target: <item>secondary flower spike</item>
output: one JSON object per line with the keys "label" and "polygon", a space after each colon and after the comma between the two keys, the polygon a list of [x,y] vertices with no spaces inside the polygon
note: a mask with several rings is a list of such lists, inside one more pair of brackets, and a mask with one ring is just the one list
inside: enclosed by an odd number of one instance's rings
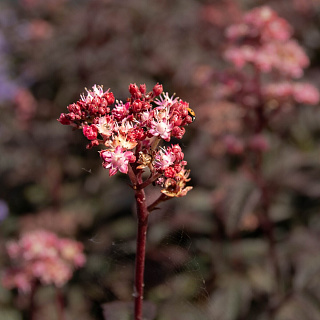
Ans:
{"label": "secondary flower spike", "polygon": [[11,241],[6,244],[7,251],[12,263],[10,267],[5,270],[2,279],[2,285],[7,288],[16,288],[22,292],[30,292],[34,284],[38,281],[44,285],[54,284],[57,288],[63,286],[66,282],[70,280],[75,269],[83,266],[86,262],[86,258],[83,252],[83,245],[79,242],[66,238],[60,238],[54,233],[44,230],[36,230],[25,234],[17,241]]}
{"label": "secondary flower spike", "polygon": [[91,91],[86,88],[86,93],[82,94],[80,100],[68,106],[68,113],[62,113],[58,121],[62,124],[81,129],[85,137],[90,141],[86,148],[101,145],[102,149],[100,153],[103,167],[109,170],[109,175],[113,177],[118,171],[128,175],[133,170],[134,174],[142,173],[147,167],[150,171],[150,176],[147,183],[143,183],[143,187],[153,182],[162,187],[162,193],[170,197],[180,197],[186,194],[193,187],[186,187],[187,178],[189,171],[185,169],[186,161],[179,145],[173,145],[165,148],[159,147],[161,140],[170,142],[172,137],[181,139],[185,132],[185,126],[193,122],[195,118],[194,114],[190,116],[190,108],[188,103],[163,91],[163,87],[160,83],[155,85],[152,91],[148,92],[145,85],[129,84],[130,97],[126,101],[116,100],[111,90],[104,91],[102,86],[94,85]]}

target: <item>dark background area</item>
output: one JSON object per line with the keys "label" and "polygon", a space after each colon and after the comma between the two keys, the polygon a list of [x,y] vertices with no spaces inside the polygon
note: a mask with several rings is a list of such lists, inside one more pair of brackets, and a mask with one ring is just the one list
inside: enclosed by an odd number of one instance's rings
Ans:
{"label": "dark background area", "polygon": [[[79,94],[96,83],[110,89],[118,99],[126,100],[129,83],[145,83],[150,90],[159,81],[165,90],[189,102],[196,114],[196,121],[189,126],[181,143],[191,174],[193,189],[187,196],[163,203],[150,217],[145,282],[145,299],[150,302],[150,317],[155,306],[157,320],[209,320],[320,319],[320,106],[298,106],[275,124],[274,128],[266,133],[271,146],[263,160],[263,177],[276,188],[270,202],[269,214],[275,239],[273,246],[274,256],[270,256],[270,244],[265,231],[259,223],[259,190],[247,177],[238,165],[239,159],[226,153],[223,136],[233,131],[241,134],[243,125],[235,105],[218,97],[217,81],[210,80],[212,72],[233,68],[222,59],[226,43],[224,32],[226,27],[240,20],[242,13],[256,6],[268,4],[293,26],[295,38],[305,50],[311,62],[303,78],[318,87],[320,83],[320,2],[316,0],[240,1],[232,0],[203,1],[189,0],[178,1],[114,0],[37,0],[5,1],[0,2],[0,182],[0,271],[10,264],[5,252],[5,243],[25,232],[41,227],[83,242],[88,262],[63,289],[66,301],[67,319],[103,319],[101,304],[112,310],[110,320],[119,312],[126,312],[125,303],[132,300],[136,225],[134,214],[134,197],[126,176],[120,173],[109,179],[107,171],[102,168],[97,149],[85,150],[86,140],[81,133],[61,124],[56,120],[69,104],[79,99]],[[0,319],[13,320],[28,319],[28,297],[0,287]],[[57,319],[52,287],[42,287],[38,294],[38,319]],[[147,191],[149,199],[155,198],[160,189],[150,187]],[[273,273],[274,257],[281,273],[277,281]]]}

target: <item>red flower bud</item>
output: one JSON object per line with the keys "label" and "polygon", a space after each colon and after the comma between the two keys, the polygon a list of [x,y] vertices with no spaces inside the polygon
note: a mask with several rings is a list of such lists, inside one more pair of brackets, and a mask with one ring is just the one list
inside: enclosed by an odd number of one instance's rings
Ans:
{"label": "red flower bud", "polygon": [[175,127],[174,127],[172,131],[172,135],[177,138],[180,139],[182,138],[185,132],[185,129],[183,127],[181,128],[177,126]]}
{"label": "red flower bud", "polygon": [[174,177],[176,174],[176,172],[174,168],[170,167],[169,167],[165,169],[165,176],[168,178],[174,178]]}
{"label": "red flower bud", "polygon": [[98,132],[97,128],[93,125],[90,126],[86,125],[84,126],[83,127],[83,133],[86,137],[87,139],[91,140],[95,140],[97,137]]}
{"label": "red flower bud", "polygon": [[66,114],[62,113],[61,114],[58,120],[61,124],[66,125],[70,125],[71,123],[70,119],[69,118]]}
{"label": "red flower bud", "polygon": [[163,91],[163,86],[158,83],[153,87],[153,92],[155,96],[159,96]]}
{"label": "red flower bud", "polygon": [[129,91],[132,96],[136,95],[138,93],[139,89],[137,85],[135,84],[130,84],[129,87]]}
{"label": "red flower bud", "polygon": [[115,101],[115,98],[112,92],[109,92],[104,95],[106,96],[104,96],[107,101],[108,105],[112,105]]}
{"label": "red flower bud", "polygon": [[146,92],[146,85],[145,84],[141,84],[139,88],[139,89],[142,94],[145,94]]}

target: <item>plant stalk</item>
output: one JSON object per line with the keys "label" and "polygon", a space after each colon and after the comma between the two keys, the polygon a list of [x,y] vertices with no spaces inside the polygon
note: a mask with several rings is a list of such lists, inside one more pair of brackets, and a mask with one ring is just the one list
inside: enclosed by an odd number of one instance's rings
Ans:
{"label": "plant stalk", "polygon": [[56,288],[56,293],[57,311],[58,319],[61,320],[65,320],[64,308],[65,308],[63,292],[62,291],[60,288]]}
{"label": "plant stalk", "polygon": [[134,308],[134,320],[142,320],[143,314],[143,304],[144,282],[145,259],[146,245],[146,239],[148,223],[148,216],[149,214],[147,208],[145,194],[144,189],[140,190],[136,190],[135,193],[137,208],[138,229],[137,234],[136,258],[135,265],[134,297],[135,299]]}

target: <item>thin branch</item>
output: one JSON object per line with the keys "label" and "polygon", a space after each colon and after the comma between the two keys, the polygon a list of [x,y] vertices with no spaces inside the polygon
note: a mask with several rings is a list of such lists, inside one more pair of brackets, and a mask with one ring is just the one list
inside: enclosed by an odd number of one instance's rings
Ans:
{"label": "thin branch", "polygon": [[171,197],[168,196],[162,193],[161,194],[152,204],[150,204],[147,208],[147,209],[149,213],[156,209],[156,206],[160,203],[170,199]]}
{"label": "thin branch", "polygon": [[137,189],[143,189],[160,177],[162,175],[159,173],[155,173],[157,174],[152,174],[149,178],[142,183],[137,186]]}

